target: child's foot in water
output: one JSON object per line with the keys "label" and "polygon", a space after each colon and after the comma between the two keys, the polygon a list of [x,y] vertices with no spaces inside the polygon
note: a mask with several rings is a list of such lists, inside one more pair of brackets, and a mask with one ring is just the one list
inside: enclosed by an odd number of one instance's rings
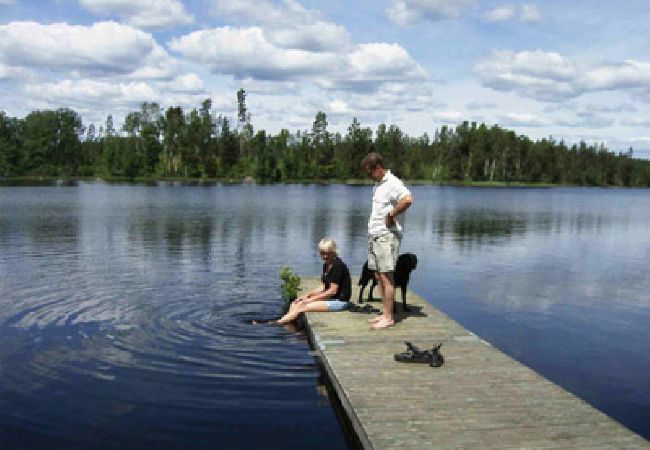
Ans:
{"label": "child's foot in water", "polygon": [[254,319],[256,320],[251,320],[250,323],[254,325],[265,324],[274,324],[275,322],[275,320],[269,319]]}

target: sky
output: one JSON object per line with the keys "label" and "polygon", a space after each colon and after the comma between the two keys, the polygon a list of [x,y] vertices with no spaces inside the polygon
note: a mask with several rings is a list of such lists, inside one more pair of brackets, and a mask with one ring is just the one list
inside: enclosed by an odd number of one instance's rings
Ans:
{"label": "sky", "polygon": [[380,123],[394,124],[411,136],[431,135],[443,125],[455,126],[465,120],[504,127],[536,139],[552,137],[567,142],[603,143],[615,153],[633,147],[635,157],[650,157],[650,4],[645,0],[600,1],[594,0],[495,1],[491,0],[359,0],[353,1],[271,0],[0,0],[0,111],[19,118],[35,110],[70,108],[81,114],[84,124],[102,125],[111,113],[118,128],[127,112],[138,111],[142,102],[157,102],[164,108],[180,105],[188,112],[210,97],[214,113],[237,119],[237,89],[244,88],[252,125],[267,132],[310,130],[317,112],[326,112],[329,131],[345,133],[354,117],[374,131]]}

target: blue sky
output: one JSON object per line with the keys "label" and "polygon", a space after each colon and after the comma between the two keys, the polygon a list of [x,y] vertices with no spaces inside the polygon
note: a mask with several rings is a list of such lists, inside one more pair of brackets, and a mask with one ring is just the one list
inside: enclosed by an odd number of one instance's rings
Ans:
{"label": "blue sky", "polygon": [[0,110],[19,118],[34,110],[68,107],[80,113],[85,124],[102,124],[110,112],[119,126],[124,116],[145,101],[155,101],[166,107],[180,105],[188,111],[209,96],[213,101],[213,113],[236,116],[236,92],[241,86],[248,92],[247,103],[254,127],[276,133],[283,126],[293,131],[309,129],[319,109],[327,114],[330,130],[345,132],[354,117],[374,130],[379,123],[398,124],[408,135],[419,136],[445,124],[454,125],[466,120],[497,124],[536,139],[550,136],[570,142],[603,142],[614,152],[634,147],[636,156],[650,157],[650,41],[646,30],[650,17],[650,4],[643,0],[607,1],[378,0],[349,2],[302,0],[0,0]]}

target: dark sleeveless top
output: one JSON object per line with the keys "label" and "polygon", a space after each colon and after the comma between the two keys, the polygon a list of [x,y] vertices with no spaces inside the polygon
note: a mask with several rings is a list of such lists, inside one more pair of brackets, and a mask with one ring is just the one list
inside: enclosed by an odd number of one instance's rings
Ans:
{"label": "dark sleeveless top", "polygon": [[348,268],[344,262],[337,256],[334,260],[330,269],[327,273],[327,268],[325,263],[323,266],[323,272],[321,280],[325,286],[325,289],[329,289],[330,283],[336,283],[338,286],[337,293],[331,298],[343,301],[349,301],[351,296],[351,277]]}

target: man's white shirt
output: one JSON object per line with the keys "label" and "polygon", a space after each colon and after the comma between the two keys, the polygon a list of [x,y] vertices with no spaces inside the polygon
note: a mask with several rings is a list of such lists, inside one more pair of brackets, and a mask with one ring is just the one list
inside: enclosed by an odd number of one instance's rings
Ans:
{"label": "man's white shirt", "polygon": [[385,174],[381,181],[375,183],[373,190],[372,203],[372,209],[368,225],[368,231],[370,236],[379,236],[392,231],[402,232],[404,225],[404,213],[395,218],[395,226],[389,229],[386,225],[385,220],[387,214],[391,212],[399,200],[410,193],[401,180],[392,174],[389,169]]}

